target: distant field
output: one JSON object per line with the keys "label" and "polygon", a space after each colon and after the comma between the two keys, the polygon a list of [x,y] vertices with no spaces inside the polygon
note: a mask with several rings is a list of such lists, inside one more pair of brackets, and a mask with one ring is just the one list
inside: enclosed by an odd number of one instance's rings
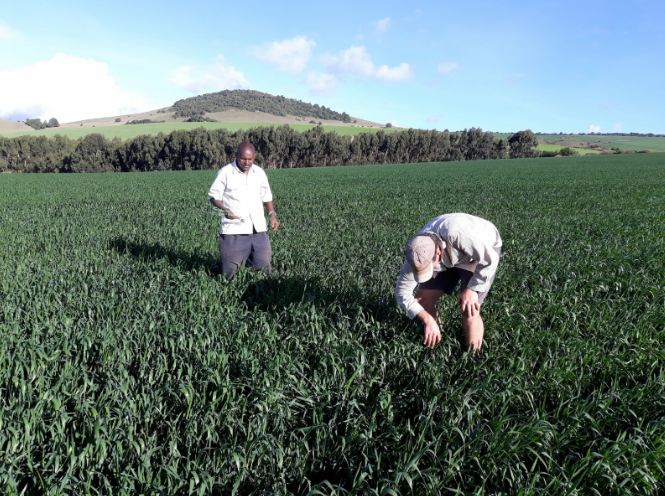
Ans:
{"label": "distant field", "polygon": [[[63,127],[39,130],[0,132],[0,136],[13,137],[26,135],[35,136],[50,136],[61,135],[76,139],[89,134],[98,133],[110,139],[117,138],[124,140],[133,138],[140,135],[155,135],[159,133],[167,134],[176,130],[190,130],[199,128],[212,129],[218,129],[222,128],[232,131],[266,126],[265,124],[257,123],[187,122],[167,122],[163,123],[120,125],[92,127],[78,127],[71,128]],[[331,131],[343,135],[352,135],[369,132],[376,132],[380,128],[362,128],[350,126],[327,126],[322,126],[325,131]],[[298,131],[306,131],[316,126],[311,124],[289,124],[292,128]],[[389,128],[383,130],[390,133],[398,130],[398,128]]]}
{"label": "distant field", "polygon": [[[544,151],[558,151],[562,148],[564,148],[564,146],[545,143],[542,143],[537,146],[537,150]],[[585,148],[570,147],[576,151],[578,155],[596,155],[602,153],[598,150]]]}
{"label": "distant field", "polygon": [[665,151],[665,137],[627,136],[577,135],[562,135],[555,134],[551,135],[537,135],[539,143],[544,144],[556,145],[562,147],[585,148],[596,147],[600,149],[609,151],[613,148],[617,148],[623,151],[640,151],[661,152]]}

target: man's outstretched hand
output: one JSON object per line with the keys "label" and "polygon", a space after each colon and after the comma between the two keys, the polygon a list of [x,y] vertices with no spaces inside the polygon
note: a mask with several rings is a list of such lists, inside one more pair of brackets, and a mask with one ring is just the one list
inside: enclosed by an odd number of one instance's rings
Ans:
{"label": "man's outstretched hand", "polygon": [[438,323],[437,324],[436,319],[428,314],[428,318],[424,319],[424,345],[430,348],[434,348],[440,342],[441,338],[441,334]]}

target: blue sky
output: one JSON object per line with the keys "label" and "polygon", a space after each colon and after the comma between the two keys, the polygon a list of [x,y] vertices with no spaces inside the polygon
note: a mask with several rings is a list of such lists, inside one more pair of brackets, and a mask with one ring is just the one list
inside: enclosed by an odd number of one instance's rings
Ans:
{"label": "blue sky", "polygon": [[249,0],[242,3],[221,1],[157,2],[136,0],[107,2],[75,1],[56,2],[0,0],[0,117],[14,119],[29,117],[58,118],[61,122],[149,110],[169,105],[178,99],[224,89],[250,88],[316,103],[366,119],[410,127],[458,130],[472,127],[505,132],[526,129],[543,132],[665,132],[665,1],[510,1],[496,2],[402,1],[270,2]]}

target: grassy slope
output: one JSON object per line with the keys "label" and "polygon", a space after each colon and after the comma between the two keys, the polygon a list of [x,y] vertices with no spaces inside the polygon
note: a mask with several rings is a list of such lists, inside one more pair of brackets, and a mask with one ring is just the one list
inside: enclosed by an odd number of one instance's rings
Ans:
{"label": "grassy slope", "polygon": [[[575,149],[583,155],[585,150],[590,150],[592,152],[606,151],[610,153],[612,148],[618,148],[623,151],[638,151],[665,152],[665,137],[621,136],[574,135],[542,134],[536,136],[539,143],[538,149],[550,151],[555,150],[565,147],[570,147]],[[510,138],[510,133],[496,133],[496,136],[505,139]]]}
{"label": "grassy slope", "polygon": [[574,147],[583,147],[596,146],[601,149],[608,150],[612,148],[617,148],[623,151],[638,151],[665,152],[665,137],[624,136],[572,135],[538,135],[538,142],[552,144],[563,147],[567,146]]}
{"label": "grassy slope", "polygon": [[[327,495],[335,484],[355,493],[477,494],[662,494],[665,457],[665,263],[665,155],[644,155],[268,171],[283,227],[273,236],[274,276],[244,273],[230,286],[208,272],[216,258],[217,218],[205,198],[215,172],[0,176],[0,327],[1,413],[0,470],[3,493],[40,493],[54,487],[71,494],[85,493],[87,483],[103,493],[231,493],[302,493],[314,486]],[[459,351],[460,322],[451,297],[443,299],[439,312],[445,339],[434,352],[423,348],[420,329],[394,307],[392,292],[406,239],[432,215],[465,210],[493,220],[500,230],[505,244],[497,279],[485,306],[486,351],[475,360]]]}
{"label": "grassy slope", "polygon": [[[58,134],[73,138],[77,138],[94,133],[99,133],[108,138],[119,138],[123,140],[134,138],[139,135],[163,133],[167,134],[175,130],[189,130],[198,128],[213,129],[223,128],[232,131],[257,127],[266,125],[259,123],[232,123],[212,122],[202,123],[169,122],[165,123],[121,125],[108,126],[71,128],[61,128],[25,131],[1,132],[0,136],[13,137],[22,135],[43,136],[54,136]],[[378,128],[361,128],[349,126],[324,126],[324,130],[346,135],[353,135],[365,132],[377,132]],[[316,127],[310,124],[291,124],[290,126],[296,130],[303,131]],[[388,132],[395,132],[396,128],[383,129]]]}

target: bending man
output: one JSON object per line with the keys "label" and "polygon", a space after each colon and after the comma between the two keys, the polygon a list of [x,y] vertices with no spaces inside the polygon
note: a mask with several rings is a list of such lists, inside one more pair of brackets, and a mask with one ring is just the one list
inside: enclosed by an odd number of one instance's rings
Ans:
{"label": "bending man", "polygon": [[251,143],[243,142],[238,147],[235,161],[220,169],[208,193],[211,203],[223,211],[219,244],[222,273],[231,280],[241,266],[246,264],[259,270],[270,271],[272,251],[267,231],[267,225],[263,209],[267,210],[273,232],[279,227],[277,216],[272,202],[273,198],[266,174],[261,168],[253,163],[256,153],[255,148]]}
{"label": "bending man", "polygon": [[437,321],[436,304],[443,293],[452,294],[460,283],[458,301],[462,316],[467,346],[476,351],[482,347],[484,328],[480,309],[492,285],[499,261],[502,242],[498,231],[492,223],[484,219],[464,213],[443,214],[431,220],[406,244],[405,259],[396,283],[395,297],[399,306],[406,311],[409,319],[418,318],[424,325],[424,344],[433,349],[441,339],[441,332]]}

